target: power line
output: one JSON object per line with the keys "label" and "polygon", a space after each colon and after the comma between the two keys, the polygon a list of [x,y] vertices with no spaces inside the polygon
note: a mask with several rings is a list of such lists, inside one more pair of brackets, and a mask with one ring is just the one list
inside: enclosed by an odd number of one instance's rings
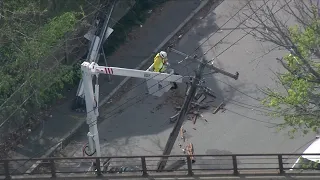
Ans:
{"label": "power line", "polygon": [[[129,102],[134,99],[135,99],[141,95],[139,94],[137,95],[132,98],[131,98],[123,103],[116,107],[112,110],[109,113],[113,112]],[[235,42],[232,44],[222,52],[216,56],[216,58],[220,56],[222,54],[227,50],[229,49],[242,39],[249,34],[247,33]],[[128,108],[132,106],[138,102],[142,101],[144,98],[134,103],[127,107]],[[118,113],[115,113],[111,115],[106,118],[107,119],[108,119],[112,117],[116,114]],[[269,1],[267,1],[261,6],[259,7],[261,8]],[[145,98],[150,95],[151,95],[153,94],[149,94],[145,95]],[[89,125],[90,127],[90,124],[93,124],[97,122],[92,122],[94,123],[90,123]],[[215,47],[219,42],[214,45]],[[229,34],[224,37],[224,38],[229,35]],[[242,23],[245,22],[244,20]],[[252,16],[254,13],[251,15]],[[247,18],[248,19],[250,16]],[[145,93],[140,93],[143,94]],[[189,64],[191,64],[190,62]]]}
{"label": "power line", "polygon": [[[115,108],[111,111],[109,112],[112,112],[121,107],[125,104],[139,96],[141,96],[139,95],[137,96],[136,96],[125,102],[119,106]],[[233,45],[229,46],[229,48],[228,48],[217,56],[218,57],[220,55],[235,44],[235,42]],[[266,2],[260,7],[261,8]],[[243,9],[245,6],[242,7],[242,8]],[[14,114],[10,115],[10,118],[12,115]],[[215,45],[216,46],[219,42]],[[252,13],[251,17],[253,15]],[[248,16],[247,20],[249,18]],[[244,37],[240,38],[241,39]],[[110,117],[112,117],[111,115]],[[268,2],[268,1],[267,0],[267,2]],[[243,20],[243,22],[244,22],[244,21]],[[238,24],[238,26],[239,26],[239,25]],[[228,36],[228,35],[227,34],[227,36]],[[225,35],[225,37],[226,37],[226,36]],[[140,99],[140,101],[141,101],[141,100]],[[139,101],[138,100],[138,102],[139,102]],[[133,104],[132,103],[132,105],[133,105]],[[129,105],[129,107],[130,107],[130,106]],[[14,111],[14,113],[15,113],[15,112]],[[107,119],[108,119],[108,118],[107,117]],[[1,126],[0,125],[0,127],[1,127]]]}
{"label": "power line", "polygon": [[[132,100],[135,99],[140,96],[140,94],[138,95],[137,95],[132,98],[131,98],[127,101],[126,101],[122,104],[118,106],[109,112],[112,112],[126,104]],[[230,48],[239,41],[243,38],[245,37],[243,36],[244,37],[240,38],[241,39],[237,41],[230,46],[217,56],[218,57],[223,53]],[[219,42],[214,45],[214,46],[219,45],[217,44],[221,42]],[[242,10],[246,5],[241,8]],[[186,66],[190,64],[192,63],[188,63]],[[266,2],[260,7],[261,8]],[[229,34],[224,37],[224,38],[229,35]],[[210,39],[208,37],[208,39],[206,41]],[[244,20],[242,23],[245,22]],[[133,87],[135,88],[138,86]],[[253,12],[252,16],[254,14]],[[143,83],[139,84],[140,85]],[[132,90],[131,88],[130,91]],[[221,27],[223,27],[222,25]],[[142,94],[144,93],[140,93]]]}
{"label": "power line", "polygon": [[141,100],[140,99],[140,101],[141,101]]}
{"label": "power line", "polygon": [[[195,49],[193,53],[195,52],[205,43],[214,35],[219,31],[221,30],[221,28],[225,26],[230,20],[234,19],[234,18],[238,13],[239,15],[239,12],[245,8],[252,0],[250,0],[241,8],[232,16],[222,25],[213,33],[207,38],[206,38],[204,42],[200,43],[200,45],[196,48]],[[219,5],[223,2],[225,1],[222,1]]]}
{"label": "power line", "polygon": [[[46,152],[50,149],[56,146],[58,146],[62,143],[64,142],[62,141],[59,142],[49,147],[42,151],[37,153],[31,157],[29,158],[23,163],[18,167],[14,169],[11,173],[14,173],[15,172],[31,160],[36,157],[43,152]],[[53,139],[54,139],[54,137],[50,138]]]}
{"label": "power line", "polygon": [[[22,106],[35,94],[36,94],[36,91],[33,91],[19,106],[19,108],[15,108],[17,109],[11,114],[10,115],[5,121],[4,119],[4,122],[0,125],[0,129],[12,116],[13,115],[14,115],[17,110]],[[53,83],[52,84],[48,86],[48,87],[43,90],[45,90],[50,87],[51,87]]]}
{"label": "power line", "polygon": [[[242,107],[249,109],[258,111],[262,112],[267,113],[266,111],[271,112],[278,113],[278,111],[275,111],[271,109],[266,108],[259,106],[247,104],[236,100],[231,99],[227,99],[216,97],[216,98],[221,100],[224,101],[231,101],[233,102],[229,102],[229,103]],[[210,75],[216,73],[214,72],[210,72],[212,73],[208,73],[203,76],[205,76]],[[247,95],[246,93],[242,92],[243,93]],[[250,107],[245,107],[248,106]],[[252,109],[255,108],[257,109]]]}
{"label": "power line", "polygon": [[[7,118],[0,124],[0,128],[4,126],[3,125],[7,123],[14,114],[29,100],[33,95],[37,94],[35,89],[33,89],[32,93],[24,100],[23,101]],[[50,68],[46,74],[46,75],[50,75],[50,72],[55,68],[60,65],[60,64],[62,60],[60,61],[59,61],[51,68]],[[19,89],[17,89],[14,93],[18,92],[23,86],[32,76],[34,73],[25,81],[25,83],[20,86]],[[45,91],[52,86],[55,82],[53,82],[44,89],[43,90]],[[7,100],[4,104],[7,102],[8,102],[9,99],[7,99]],[[86,15],[88,16],[84,16],[87,17],[91,14]],[[45,76],[40,77],[43,79],[44,77]],[[74,62],[73,65],[77,63],[75,62]],[[13,96],[12,94],[11,98]]]}
{"label": "power line", "polygon": [[[9,115],[0,125],[0,129],[7,121],[8,123],[8,121],[17,111],[19,109],[35,94],[36,94],[36,92],[34,89],[33,92],[20,104],[18,108],[16,108],[14,112]],[[0,107],[0,108],[5,104],[9,101],[8,100],[12,98],[14,94],[18,92],[23,86],[36,72],[35,72],[31,75],[30,75],[28,79],[13,93]],[[58,64],[57,62],[53,67],[49,69],[47,74],[50,75],[50,72],[55,68],[60,65],[60,64],[63,60],[59,61],[58,60]],[[48,87],[43,90],[47,90],[49,86],[50,87],[55,83],[51,83]],[[108,6],[106,5],[102,6],[104,7],[100,7],[102,8]],[[87,15],[84,17],[88,17],[91,13]],[[75,63],[77,62],[73,63],[73,64],[77,64]],[[43,82],[45,81],[44,79]]]}
{"label": "power line", "polygon": [[260,102],[261,100],[258,99],[243,92],[231,85],[221,80],[217,79],[216,80],[222,83],[227,85],[238,92],[250,98]]}
{"label": "power line", "polygon": [[[231,45],[223,51],[216,56],[216,58],[218,57],[227,50],[231,48],[233,46],[238,42],[244,38],[246,36],[250,34],[248,33],[247,33],[244,35]],[[260,100],[244,93],[230,85],[220,80],[218,80],[226,84],[243,94],[256,100],[260,102]],[[119,106],[118,106],[109,112],[110,113],[121,107],[123,105],[129,102],[130,100],[125,102],[124,103]],[[291,2],[290,1],[288,2],[276,11],[274,14],[278,12],[286,5],[289,5],[287,4]],[[270,1],[265,1],[265,2],[262,6],[258,7],[261,8],[268,2]],[[112,115],[111,115],[106,118],[107,119],[114,116],[116,113]],[[128,108],[134,105],[135,103],[131,104],[131,105],[126,108]],[[252,31],[258,27],[258,26],[254,28],[250,31]],[[248,16],[248,18],[247,19],[254,14],[254,12],[252,15]],[[136,97],[132,98],[133,99],[138,96],[134,96]],[[142,100],[140,100],[136,102],[137,103],[138,102]],[[245,22],[244,20],[243,22]],[[146,96],[148,96],[147,94]]]}
{"label": "power line", "polygon": [[[125,94],[128,93],[134,89],[140,86],[141,85],[142,85],[146,82],[153,79],[155,77],[159,75],[156,75],[136,85],[128,90],[127,90]],[[208,38],[202,43],[204,43],[209,40],[211,36],[212,36],[221,28],[228,22],[238,13],[251,1],[253,0],[250,0],[247,4],[242,7],[233,17],[229,18],[229,20],[224,24]],[[125,104],[126,104],[126,102],[130,101],[138,97],[140,95],[136,96],[132,98],[131,98],[127,101],[124,103],[120,105],[120,107]],[[168,78],[169,77],[171,76],[169,76],[164,79],[162,81]],[[223,1],[219,3],[218,6],[223,2]],[[197,48],[193,51],[195,52],[197,49]],[[184,67],[188,67],[186,66],[188,65],[184,66]],[[116,109],[120,108],[118,107],[119,108],[114,108]],[[155,85],[151,86],[152,87]]]}
{"label": "power line", "polygon": [[[231,85],[221,80],[217,79],[216,80],[221,82],[229,86],[235,90],[246,96],[251,98],[257,101],[262,101],[260,100],[245,93],[244,93]],[[248,32],[246,32],[246,34],[236,41],[230,46],[226,49],[220,53],[218,54],[216,58],[227,50],[242,39],[246,36],[250,34],[250,32],[251,32],[257,28],[259,27],[257,26],[253,28]],[[280,11],[280,10],[284,8],[284,6],[288,5],[292,0],[289,1],[275,12],[274,14],[275,14]],[[253,16],[251,15],[247,17]]]}
{"label": "power line", "polygon": [[267,124],[278,125],[280,124],[267,122],[257,119],[253,118],[247,116],[234,111],[233,111],[229,109],[223,108],[230,112],[235,114],[246,118],[251,120],[263,123]]}
{"label": "power line", "polygon": [[[228,110],[229,111],[234,113],[245,117],[250,119],[264,123],[266,123],[268,122],[266,122],[255,119],[245,116],[235,112]],[[230,48],[231,47],[228,48],[224,51],[221,53],[219,54],[221,54],[227,50],[228,49]],[[269,124],[275,124],[273,123],[268,123]],[[239,40],[240,41],[242,38]],[[233,45],[232,44],[232,46],[233,46]]]}

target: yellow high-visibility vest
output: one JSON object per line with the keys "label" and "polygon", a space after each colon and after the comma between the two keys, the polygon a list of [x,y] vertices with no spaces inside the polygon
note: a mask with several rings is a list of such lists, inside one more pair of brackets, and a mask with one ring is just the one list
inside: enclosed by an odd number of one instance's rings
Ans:
{"label": "yellow high-visibility vest", "polygon": [[153,68],[155,72],[164,72],[165,70],[165,65],[164,67],[165,59],[162,58],[159,53],[155,56],[154,61],[154,63]]}

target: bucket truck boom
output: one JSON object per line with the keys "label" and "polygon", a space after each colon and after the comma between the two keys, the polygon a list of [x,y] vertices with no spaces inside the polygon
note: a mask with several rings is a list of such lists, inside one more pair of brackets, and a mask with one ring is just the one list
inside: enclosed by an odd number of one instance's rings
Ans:
{"label": "bucket truck boom", "polygon": [[[122,76],[131,77],[141,78],[146,79],[149,94],[151,94],[159,97],[163,95],[165,92],[169,91],[172,86],[172,82],[181,83],[184,76],[175,75],[172,69],[170,73],[160,73],[151,71],[153,65],[150,66],[146,71],[142,70],[130,69],[115,67],[111,67],[101,66],[94,62],[83,62],[81,65],[82,76],[83,82],[83,87],[85,99],[87,115],[87,124],[89,125],[88,140],[89,153],[86,153],[91,155],[96,154],[99,158],[101,155],[97,123],[97,118],[99,115],[98,109],[99,105],[99,93],[98,76],[101,74]],[[94,75],[96,78],[95,88],[93,90],[93,79]]]}

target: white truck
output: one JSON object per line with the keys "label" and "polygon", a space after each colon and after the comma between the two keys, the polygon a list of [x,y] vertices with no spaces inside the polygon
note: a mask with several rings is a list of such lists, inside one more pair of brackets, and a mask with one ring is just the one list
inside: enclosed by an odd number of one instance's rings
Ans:
{"label": "white truck", "polygon": [[[297,170],[302,169],[300,170],[307,169],[320,170],[320,139],[318,136],[317,139],[304,151],[302,156],[299,157],[290,170]],[[317,154],[319,155],[314,155]],[[309,154],[311,155],[308,155]]]}

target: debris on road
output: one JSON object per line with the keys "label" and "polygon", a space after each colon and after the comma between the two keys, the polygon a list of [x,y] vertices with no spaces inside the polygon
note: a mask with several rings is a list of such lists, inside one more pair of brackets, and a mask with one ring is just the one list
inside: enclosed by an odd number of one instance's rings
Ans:
{"label": "debris on road", "polygon": [[198,99],[197,97],[197,103],[200,103],[206,99],[206,96],[203,94],[202,93],[199,97]]}
{"label": "debris on road", "polygon": [[198,116],[196,113],[193,118],[193,124],[195,124]]}
{"label": "debris on road", "polygon": [[175,114],[174,116],[170,117],[170,122],[173,123],[176,121],[179,115],[179,113]]}
{"label": "debris on road", "polygon": [[194,156],[194,150],[193,145],[194,144],[190,143],[186,146],[185,150],[186,148],[186,152],[189,156],[190,154],[190,157],[192,161],[192,163],[195,163],[195,160],[193,154]]}
{"label": "debris on road", "polygon": [[180,130],[180,134],[181,140],[182,138],[185,143],[185,133],[186,131],[182,126]]}
{"label": "debris on road", "polygon": [[[221,102],[216,108],[213,112],[213,114],[216,114],[219,110],[224,110],[225,103],[223,102]],[[223,111],[223,112],[224,112],[225,111]]]}

